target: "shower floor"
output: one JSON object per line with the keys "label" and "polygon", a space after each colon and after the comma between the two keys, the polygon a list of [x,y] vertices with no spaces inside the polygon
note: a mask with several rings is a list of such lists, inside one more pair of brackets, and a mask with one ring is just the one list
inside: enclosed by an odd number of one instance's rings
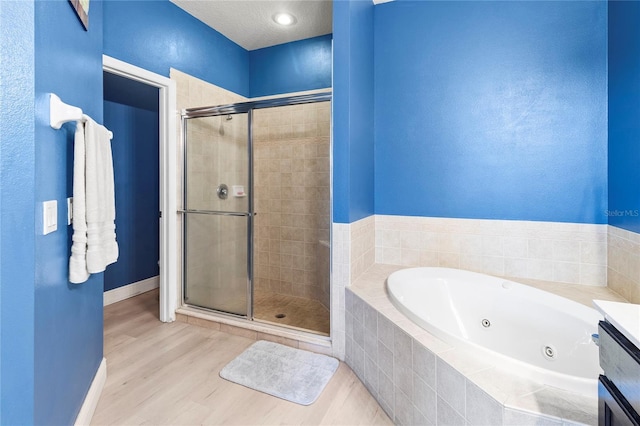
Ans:
{"label": "shower floor", "polygon": [[329,335],[330,327],[330,317],[329,312],[322,304],[317,301],[304,298],[266,292],[258,292],[256,291],[254,295],[254,318],[263,321],[310,331],[326,335]]}

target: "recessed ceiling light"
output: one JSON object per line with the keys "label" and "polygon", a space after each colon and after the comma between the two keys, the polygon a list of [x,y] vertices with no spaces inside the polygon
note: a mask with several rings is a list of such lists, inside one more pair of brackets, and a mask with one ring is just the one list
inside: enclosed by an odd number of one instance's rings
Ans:
{"label": "recessed ceiling light", "polygon": [[280,25],[287,26],[293,25],[297,22],[296,17],[288,13],[278,13],[273,16],[273,20]]}

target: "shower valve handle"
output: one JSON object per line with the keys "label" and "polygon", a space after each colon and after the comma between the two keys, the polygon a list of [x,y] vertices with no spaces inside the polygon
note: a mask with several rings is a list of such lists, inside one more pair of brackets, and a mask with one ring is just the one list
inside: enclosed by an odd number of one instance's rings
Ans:
{"label": "shower valve handle", "polygon": [[220,184],[217,189],[217,194],[219,198],[223,200],[227,199],[228,195],[228,186],[225,184]]}

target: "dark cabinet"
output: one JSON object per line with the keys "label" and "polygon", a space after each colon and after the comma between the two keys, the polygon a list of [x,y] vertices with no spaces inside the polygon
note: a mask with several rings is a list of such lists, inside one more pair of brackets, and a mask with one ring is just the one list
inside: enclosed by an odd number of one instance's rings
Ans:
{"label": "dark cabinet", "polygon": [[619,426],[633,425],[640,426],[640,417],[637,413],[640,409],[640,350],[612,325],[604,320],[599,323],[600,365],[605,373],[599,377],[598,389],[599,407],[599,426]]}

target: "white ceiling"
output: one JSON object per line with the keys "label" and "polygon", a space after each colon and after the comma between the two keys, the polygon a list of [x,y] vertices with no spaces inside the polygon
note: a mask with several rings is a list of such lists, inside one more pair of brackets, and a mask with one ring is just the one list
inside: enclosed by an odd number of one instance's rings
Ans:
{"label": "white ceiling", "polygon": [[[332,33],[332,0],[170,0],[176,5],[244,48],[248,50],[252,50]],[[280,26],[273,21],[272,17],[278,12],[287,12],[295,16],[298,22],[294,25],[287,27]]]}

